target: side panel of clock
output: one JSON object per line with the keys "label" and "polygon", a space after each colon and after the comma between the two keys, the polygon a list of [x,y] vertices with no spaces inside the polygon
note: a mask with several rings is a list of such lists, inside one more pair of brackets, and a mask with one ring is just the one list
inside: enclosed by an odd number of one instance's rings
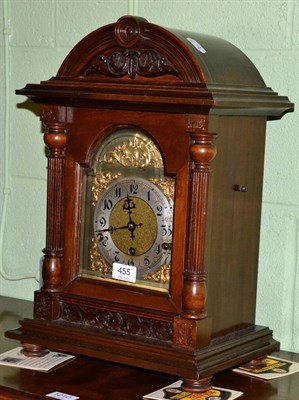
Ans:
{"label": "side panel of clock", "polygon": [[[185,244],[183,239],[186,235],[186,224],[187,192],[185,188],[189,166],[189,136],[184,133],[185,127],[185,121],[184,116],[178,115],[154,113],[89,109],[72,108],[68,113],[71,117],[67,128],[68,136],[66,150],[65,179],[65,219],[67,223],[64,228],[63,282],[65,295],[79,295],[103,302],[116,302],[123,305],[124,309],[132,304],[136,310],[139,306],[139,312],[147,313],[155,309],[175,315],[181,311],[181,302],[182,274],[184,267]],[[165,175],[175,179],[175,209],[174,222],[182,235],[174,237],[172,260],[171,282],[175,284],[175,290],[170,286],[170,292],[155,292],[145,288],[137,290],[133,285],[123,285],[116,282],[106,282],[86,277],[80,277],[80,249],[78,245],[80,234],[80,221],[82,221],[82,199],[84,195],[83,180],[84,171],[89,168],[93,156],[103,141],[116,129],[121,127],[136,127],[149,134],[156,143],[161,152],[165,168]],[[69,221],[73,221],[73,225],[69,226]],[[171,141],[172,149],[168,148]]]}
{"label": "side panel of clock", "polygon": [[217,148],[218,152],[213,162],[213,170],[209,196],[210,200],[208,212],[206,260],[206,268],[208,275],[208,287],[207,314],[213,316],[212,332],[213,336],[218,336],[223,333],[240,329],[253,324],[255,319],[255,303],[257,280],[261,206],[266,121],[264,117],[223,117],[210,118],[211,129],[218,130]]}

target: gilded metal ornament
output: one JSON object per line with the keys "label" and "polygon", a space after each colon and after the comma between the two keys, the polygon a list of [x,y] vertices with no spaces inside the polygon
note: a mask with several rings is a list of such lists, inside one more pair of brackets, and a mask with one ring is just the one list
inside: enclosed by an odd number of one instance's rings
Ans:
{"label": "gilded metal ornament", "polygon": [[93,185],[92,185],[91,189],[93,196],[92,201],[92,205],[95,206],[98,200],[101,193],[108,185],[112,180],[114,180],[118,179],[121,175],[120,173],[113,174],[109,172],[105,172],[107,173],[96,173],[94,179]]}
{"label": "gilded metal ornament", "polygon": [[162,283],[164,284],[170,281],[170,275],[171,265],[169,264],[167,265],[162,265],[156,272],[152,273],[150,273],[142,277],[145,280],[153,281],[158,283]]}
{"label": "gilded metal ornament", "polygon": [[150,181],[154,184],[160,188],[160,189],[168,199],[172,199],[174,198],[174,194],[175,182],[173,178],[162,178],[164,179],[151,178]]}
{"label": "gilded metal ornament", "polygon": [[146,167],[163,168],[163,161],[160,152],[151,140],[142,138],[141,140],[137,135],[131,139],[115,146],[113,150],[107,152],[103,157],[103,161],[109,164],[119,164],[125,167],[133,167],[144,168]]}
{"label": "gilded metal ornament", "polygon": [[90,253],[90,269],[95,272],[97,272],[103,275],[103,276],[106,274],[111,273],[112,268],[108,265],[106,263],[104,259],[100,256],[96,242],[94,238],[92,238],[91,241],[92,243]]}

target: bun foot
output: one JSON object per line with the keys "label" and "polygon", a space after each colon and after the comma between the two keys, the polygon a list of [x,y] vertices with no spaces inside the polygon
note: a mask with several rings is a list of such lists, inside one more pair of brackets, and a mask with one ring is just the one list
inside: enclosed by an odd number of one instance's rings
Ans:
{"label": "bun foot", "polygon": [[28,357],[42,357],[49,353],[49,350],[43,347],[32,344],[26,343],[22,343],[23,349],[21,352],[22,352],[22,354]]}
{"label": "bun foot", "polygon": [[252,360],[245,364],[247,368],[255,369],[257,368],[261,368],[266,366],[266,361],[265,361],[267,356],[265,355],[263,356],[262,356]]}
{"label": "bun foot", "polygon": [[201,392],[205,392],[211,389],[212,387],[211,383],[210,382],[212,378],[212,376],[207,376],[196,380],[194,379],[183,378],[182,388],[185,390],[189,392],[196,392],[200,393]]}

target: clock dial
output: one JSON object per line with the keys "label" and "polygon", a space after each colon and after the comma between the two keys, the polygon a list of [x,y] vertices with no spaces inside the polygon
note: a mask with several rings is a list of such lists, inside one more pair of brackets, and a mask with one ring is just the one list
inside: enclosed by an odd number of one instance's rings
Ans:
{"label": "clock dial", "polygon": [[169,259],[169,251],[171,247],[172,231],[172,205],[160,190],[153,183],[141,178],[126,178],[118,180],[107,187],[97,203],[94,218],[94,226],[95,238],[100,252],[110,266],[115,262],[127,265],[137,266],[137,276],[141,276],[155,271]]}
{"label": "clock dial", "polygon": [[108,280],[112,279],[112,272],[114,263],[135,267],[137,278],[135,284],[155,289],[168,289],[170,276],[171,264],[174,185],[174,178],[164,176],[164,166],[161,154],[157,146],[149,136],[139,128],[118,128],[104,139],[96,152],[92,168],[85,173],[85,195],[83,201],[83,216],[81,248],[81,275],[89,277]]}

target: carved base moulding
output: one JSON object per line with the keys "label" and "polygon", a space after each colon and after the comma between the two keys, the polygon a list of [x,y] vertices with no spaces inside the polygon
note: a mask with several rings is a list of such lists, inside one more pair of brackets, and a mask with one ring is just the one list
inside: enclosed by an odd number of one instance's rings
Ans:
{"label": "carved base moulding", "polygon": [[[26,343],[26,349],[30,350],[30,343],[34,343],[33,351],[37,351],[35,347],[40,346],[41,350],[45,347],[49,346],[54,350],[69,352],[144,368],[180,376],[188,382],[188,380],[199,380],[212,375],[220,371],[260,357],[278,349],[279,345],[272,337],[272,333],[268,328],[257,326],[249,327],[234,333],[213,339],[209,345],[196,350],[190,350],[175,346],[169,341],[139,335],[137,339],[132,330],[130,332],[120,331],[108,334],[105,328],[101,329],[93,327],[87,324],[69,323],[62,319],[51,323],[41,320],[33,320],[26,319],[21,322],[20,330],[7,332],[6,336]],[[199,387],[198,391],[203,391],[203,387]]]}
{"label": "carved base moulding", "polygon": [[238,329],[233,332],[210,339],[211,321],[208,317],[196,322],[179,317],[152,313],[148,316],[144,310],[142,317],[137,310],[124,312],[117,311],[101,302],[88,303],[79,298],[49,293],[35,292],[35,320],[26,319],[22,321],[20,329],[13,331],[6,332],[6,336],[21,341],[28,356],[44,356],[47,347],[53,350],[69,352],[158,371],[175,375],[181,376],[186,390],[203,391],[211,387],[210,380],[216,372],[236,366],[249,360],[261,359],[267,354],[279,348],[279,343],[272,339],[272,332],[268,328],[254,325]]}

